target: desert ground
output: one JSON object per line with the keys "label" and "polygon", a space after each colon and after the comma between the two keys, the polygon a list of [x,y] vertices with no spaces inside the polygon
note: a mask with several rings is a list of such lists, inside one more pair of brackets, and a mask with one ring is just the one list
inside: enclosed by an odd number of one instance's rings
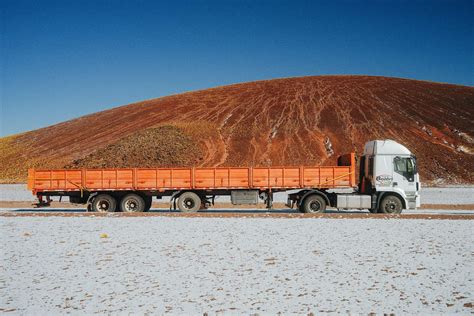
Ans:
{"label": "desert ground", "polygon": [[432,207],[408,212],[398,217],[374,217],[365,212],[350,210],[343,212],[331,211],[318,217],[307,217],[281,208],[271,214],[261,209],[241,209],[221,208],[191,216],[167,212],[165,208],[156,208],[146,217],[126,217],[119,214],[94,214],[77,208],[33,209],[29,207],[4,207],[6,202],[31,203],[32,199],[21,185],[2,185],[0,217],[1,250],[0,311],[16,314],[101,313],[210,314],[328,314],[332,313],[459,314],[472,315],[474,300],[474,209],[474,187],[423,188],[422,200]]}
{"label": "desert ground", "polygon": [[0,223],[3,241],[1,264],[3,271],[0,302],[3,310],[21,314],[102,313],[238,314],[315,313],[392,313],[401,314],[472,313],[473,291],[474,240],[471,220],[337,219],[211,218],[168,218],[52,217],[44,218],[22,217],[3,217]]}

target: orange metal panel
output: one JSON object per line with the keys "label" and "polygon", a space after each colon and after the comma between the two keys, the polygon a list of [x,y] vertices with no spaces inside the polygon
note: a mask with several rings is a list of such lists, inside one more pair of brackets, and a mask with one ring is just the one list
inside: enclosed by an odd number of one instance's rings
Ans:
{"label": "orange metal panel", "polygon": [[157,178],[158,176],[157,183],[157,187],[162,189],[171,187],[171,169],[158,169],[157,172]]}
{"label": "orange metal panel", "polygon": [[124,190],[133,188],[133,169],[117,169],[116,172],[117,173],[116,177],[117,181],[116,188]]}
{"label": "orange metal panel", "polygon": [[50,181],[51,189],[62,190],[64,189],[66,185],[65,178],[65,171],[63,170],[52,170],[50,173],[51,178]]}
{"label": "orange metal panel", "polygon": [[86,179],[85,185],[87,189],[102,189],[102,170],[86,170],[85,173]]}
{"label": "orange metal panel", "polygon": [[82,179],[81,174],[81,170],[66,170],[65,177],[66,182],[65,189],[68,190],[72,190],[81,188],[82,185],[81,180]]}
{"label": "orange metal panel", "polygon": [[333,172],[333,168],[331,167],[321,167],[320,170],[320,185],[322,185],[324,187],[332,187]]}
{"label": "orange metal panel", "polygon": [[216,182],[215,179],[215,168],[197,168],[196,167],[194,176],[195,188],[211,187],[215,187]]}
{"label": "orange metal panel", "polygon": [[283,185],[283,168],[269,168],[270,186],[273,187],[282,187]]}
{"label": "orange metal panel", "polygon": [[248,187],[249,185],[249,168],[229,168],[229,187],[239,188],[240,187]]}
{"label": "orange metal panel", "polygon": [[157,176],[156,169],[136,169],[136,188],[140,189],[143,188],[152,188],[156,187],[157,183]]}
{"label": "orange metal panel", "polygon": [[191,168],[184,168],[182,169],[172,169],[171,182],[171,186],[174,188],[191,188]]}
{"label": "orange metal panel", "polygon": [[266,187],[269,185],[268,168],[253,168],[253,178],[252,180],[254,187]]}
{"label": "orange metal panel", "polygon": [[216,186],[221,188],[225,188],[229,186],[229,172],[228,168],[224,169],[219,168],[217,169],[216,170]]}
{"label": "orange metal panel", "polygon": [[305,167],[303,170],[304,174],[303,175],[303,186],[306,187],[318,187],[320,183],[321,179],[320,178],[320,168]]}
{"label": "orange metal panel", "polygon": [[28,175],[27,186],[28,190],[33,190],[34,188],[35,170],[33,169],[28,169]]}
{"label": "orange metal panel", "polygon": [[116,170],[103,170],[102,173],[101,177],[102,187],[105,189],[116,189],[117,187],[117,174]]}
{"label": "orange metal panel", "polygon": [[284,181],[283,186],[286,187],[298,187],[300,182],[300,169],[296,167],[292,167],[290,168],[284,168]]}

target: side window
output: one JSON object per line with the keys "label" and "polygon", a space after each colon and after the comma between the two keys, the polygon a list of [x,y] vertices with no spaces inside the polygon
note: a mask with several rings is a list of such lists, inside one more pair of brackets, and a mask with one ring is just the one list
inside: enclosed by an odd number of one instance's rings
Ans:
{"label": "side window", "polygon": [[414,169],[413,161],[409,158],[394,157],[394,171],[399,174],[400,174],[406,178],[409,182],[413,182],[414,180],[414,173],[415,167]]}
{"label": "side window", "polygon": [[403,175],[407,172],[407,168],[406,159],[404,158],[396,157],[394,160],[394,168],[395,172],[396,172]]}
{"label": "side window", "polygon": [[369,157],[368,162],[368,175],[370,176],[374,176],[374,157]]}

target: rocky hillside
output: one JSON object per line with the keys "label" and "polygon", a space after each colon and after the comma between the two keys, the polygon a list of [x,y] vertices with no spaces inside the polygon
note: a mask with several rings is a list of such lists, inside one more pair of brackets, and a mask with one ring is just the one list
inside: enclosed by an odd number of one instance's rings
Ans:
{"label": "rocky hillside", "polygon": [[432,183],[474,183],[474,87],[392,78],[363,76],[316,76],[262,81],[231,85],[144,101],[89,115],[41,129],[0,139],[0,178],[2,182],[24,181],[28,167],[44,167],[51,168],[145,166],[194,166],[299,165],[333,164],[337,155],[354,150],[360,153],[366,140],[391,138],[404,144],[418,155],[422,178]]}

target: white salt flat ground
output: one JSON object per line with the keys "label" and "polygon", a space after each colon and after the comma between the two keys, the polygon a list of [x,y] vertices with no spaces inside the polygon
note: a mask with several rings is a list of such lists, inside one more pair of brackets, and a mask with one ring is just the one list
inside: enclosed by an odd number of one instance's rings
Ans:
{"label": "white salt flat ground", "polygon": [[[59,217],[37,218],[4,218],[0,219],[1,248],[0,255],[0,308],[28,314],[88,313],[132,313],[210,314],[293,313],[306,315],[310,312],[317,314],[333,311],[347,313],[444,314],[448,313],[471,314],[474,310],[467,306],[474,301],[474,243],[473,222],[469,220],[295,219],[247,218],[169,218],[165,217],[131,218],[67,218]],[[101,233],[107,233],[110,238],[100,238]]]}

